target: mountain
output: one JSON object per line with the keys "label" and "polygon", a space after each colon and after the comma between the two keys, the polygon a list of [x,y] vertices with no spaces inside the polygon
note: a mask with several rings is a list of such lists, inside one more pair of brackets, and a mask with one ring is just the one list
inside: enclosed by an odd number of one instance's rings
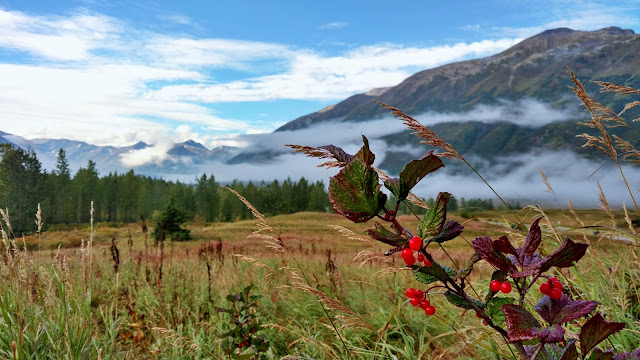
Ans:
{"label": "mountain", "polygon": [[[488,57],[449,64],[416,73],[397,85],[384,90],[354,95],[339,103],[317,112],[300,117],[280,127],[277,131],[294,130],[308,127],[329,121],[363,121],[384,117],[389,113],[374,101],[379,101],[398,108],[410,115],[416,115],[427,112],[458,112],[470,110],[479,104],[495,104],[502,100],[515,100],[527,98],[534,98],[555,107],[575,106],[577,101],[566,87],[572,85],[567,68],[571,68],[592,94],[598,88],[590,80],[608,81],[640,89],[640,35],[635,34],[633,30],[624,30],[615,26],[595,31],[576,31],[565,28],[549,30],[529,38],[498,54]],[[597,98],[618,107],[623,99],[600,93]]]}
{"label": "mountain", "polygon": [[[133,145],[121,147],[92,145],[85,142],[65,139],[53,139],[41,138],[30,140],[0,131],[0,144],[7,143],[20,147],[26,150],[33,150],[45,169],[52,170],[56,165],[59,148],[64,150],[71,169],[74,173],[79,167],[86,167],[89,160],[94,161],[100,173],[104,174],[115,171],[122,172],[127,171],[131,168],[123,164],[122,158],[128,154],[145,149],[152,148],[152,146],[141,141]],[[192,140],[181,143],[175,143],[167,152],[168,158],[159,163],[153,163],[135,168],[137,172],[152,176],[174,172],[180,174],[196,174],[202,171],[195,166],[212,161],[225,162],[235,156],[238,152],[237,148],[228,146],[222,146],[209,150],[203,145]]]}

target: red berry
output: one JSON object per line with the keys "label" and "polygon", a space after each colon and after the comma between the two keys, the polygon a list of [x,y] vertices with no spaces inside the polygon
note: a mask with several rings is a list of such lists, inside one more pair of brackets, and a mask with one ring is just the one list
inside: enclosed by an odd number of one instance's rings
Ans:
{"label": "red berry", "polygon": [[414,256],[412,255],[409,257],[403,257],[404,260],[407,266],[411,266],[415,264],[416,260]]}
{"label": "red berry", "polygon": [[425,259],[424,261],[424,265],[427,267],[429,267],[433,264],[432,263],[429,259]]}
{"label": "red berry", "polygon": [[494,280],[490,282],[490,288],[493,292],[497,292],[500,290],[501,286],[501,282],[497,280]]}
{"label": "red berry", "polygon": [[422,239],[419,237],[415,236],[409,240],[409,247],[411,250],[418,251],[422,246]]}
{"label": "red berry", "polygon": [[417,256],[417,261],[420,262],[424,262],[426,258],[425,257],[422,253],[419,253]]}
{"label": "red berry", "polygon": [[430,316],[435,314],[436,310],[435,307],[431,306],[427,306],[425,309],[425,313]]}
{"label": "red berry", "polygon": [[555,300],[557,300],[561,298],[562,296],[562,292],[560,289],[554,288],[553,288],[550,293],[550,297]]}
{"label": "red berry", "polygon": [[563,289],[563,285],[559,282],[554,282],[552,286],[554,289],[558,289],[562,291]]}
{"label": "red berry", "polygon": [[483,325],[486,325],[484,326],[488,325],[488,321],[487,320],[483,320]]}
{"label": "red berry", "polygon": [[420,301],[420,299],[414,297],[414,298],[411,299],[410,302],[412,306],[416,306],[419,305]]}
{"label": "red berry", "polygon": [[420,300],[424,298],[424,292],[421,290],[416,290],[414,297]]}
{"label": "red berry", "polygon": [[426,309],[429,305],[430,307],[430,302],[427,300],[421,300],[419,303],[419,307],[423,309]]}
{"label": "red berry", "polygon": [[415,297],[416,290],[413,288],[409,288],[408,290],[407,288],[406,294],[408,298],[412,298]]}
{"label": "red berry", "polygon": [[503,293],[507,294],[511,292],[512,288],[512,287],[509,282],[505,282],[501,284],[500,289]]}
{"label": "red berry", "polygon": [[482,316],[479,312],[475,312],[475,316],[478,318],[482,318]]}
{"label": "red berry", "polygon": [[540,291],[542,294],[549,295],[551,290],[549,283],[545,282],[540,287]]}
{"label": "red berry", "polygon": [[412,257],[413,257],[413,252],[408,248],[404,248],[401,253],[401,256],[405,259]]}
{"label": "red berry", "polygon": [[554,282],[558,282],[559,281],[556,277],[552,277],[548,279],[550,280],[549,281],[553,282],[552,283]]}

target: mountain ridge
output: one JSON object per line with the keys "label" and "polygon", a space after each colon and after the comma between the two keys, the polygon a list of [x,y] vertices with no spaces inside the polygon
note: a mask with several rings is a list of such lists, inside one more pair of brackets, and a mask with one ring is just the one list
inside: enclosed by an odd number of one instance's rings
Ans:
{"label": "mountain ridge", "polygon": [[[623,85],[640,87],[640,37],[633,30],[609,27],[594,31],[579,31],[566,28],[550,29],[529,38],[497,54],[483,58],[456,62],[421,71],[379,94],[356,94],[336,104],[330,109],[305,115],[287,123],[274,131],[297,130],[328,121],[361,121],[380,118],[389,113],[373,101],[379,101],[398,108],[410,115],[415,115],[430,111],[442,112],[465,111],[478,104],[494,104],[499,99],[513,100],[531,97],[541,100],[553,106],[577,105],[577,101],[571,98],[566,86],[572,85],[567,68],[571,68],[590,90],[596,89],[588,80],[612,81]],[[598,99],[617,102],[604,95],[597,94]]]}

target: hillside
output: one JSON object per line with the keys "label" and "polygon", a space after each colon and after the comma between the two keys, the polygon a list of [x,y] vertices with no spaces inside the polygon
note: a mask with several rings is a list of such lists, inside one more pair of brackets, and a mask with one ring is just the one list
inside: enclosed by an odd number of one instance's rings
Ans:
{"label": "hillside", "polygon": [[[501,53],[484,58],[454,63],[416,73],[399,84],[384,91],[355,95],[327,109],[300,117],[280,127],[275,131],[296,130],[331,120],[346,121],[361,121],[384,117],[388,112],[372,101],[377,100],[399,108],[412,116],[428,111],[443,112],[457,112],[469,110],[479,104],[496,104],[500,100],[515,100],[527,98],[534,98],[555,107],[574,107],[577,103],[567,88],[571,83],[567,69],[571,68],[587,86],[587,90],[597,90],[590,80],[610,81],[622,85],[640,88],[640,35],[635,34],[633,30],[623,30],[616,26],[595,31],[576,31],[565,28],[548,30],[525,40]],[[599,100],[619,107],[622,101],[611,96],[598,95]]]}

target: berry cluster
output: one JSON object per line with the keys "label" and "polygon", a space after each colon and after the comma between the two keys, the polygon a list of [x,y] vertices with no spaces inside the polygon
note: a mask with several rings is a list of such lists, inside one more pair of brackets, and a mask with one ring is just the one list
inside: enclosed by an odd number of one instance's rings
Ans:
{"label": "berry cluster", "polygon": [[562,296],[563,285],[560,282],[556,277],[551,277],[547,282],[543,283],[540,287],[540,292],[551,297],[552,299],[557,300],[561,298]]}
{"label": "berry cluster", "polygon": [[490,288],[493,292],[497,292],[500,291],[506,294],[510,293],[512,289],[511,283],[507,282],[501,282],[497,280],[494,280],[490,282]]}
{"label": "berry cluster", "polygon": [[[416,258],[413,253],[415,251],[421,251],[423,243],[421,237],[415,236],[409,240],[408,244],[408,248],[404,248],[401,253],[402,256],[405,262],[408,266],[414,265],[416,261]],[[432,265],[432,262],[428,259],[422,253],[418,253],[417,257],[417,261],[424,263],[424,265],[428,267]]]}
{"label": "berry cluster", "polygon": [[[483,317],[483,315],[477,312],[475,312],[476,317],[480,319],[484,318]],[[486,319],[484,320],[483,321],[483,325],[488,325],[488,321]]]}
{"label": "berry cluster", "polygon": [[426,294],[421,290],[417,290],[413,288],[409,288],[406,292],[407,297],[409,297],[411,305],[419,307],[424,310],[426,314],[430,316],[435,314],[436,310],[434,306],[431,305],[429,300],[424,298]]}

